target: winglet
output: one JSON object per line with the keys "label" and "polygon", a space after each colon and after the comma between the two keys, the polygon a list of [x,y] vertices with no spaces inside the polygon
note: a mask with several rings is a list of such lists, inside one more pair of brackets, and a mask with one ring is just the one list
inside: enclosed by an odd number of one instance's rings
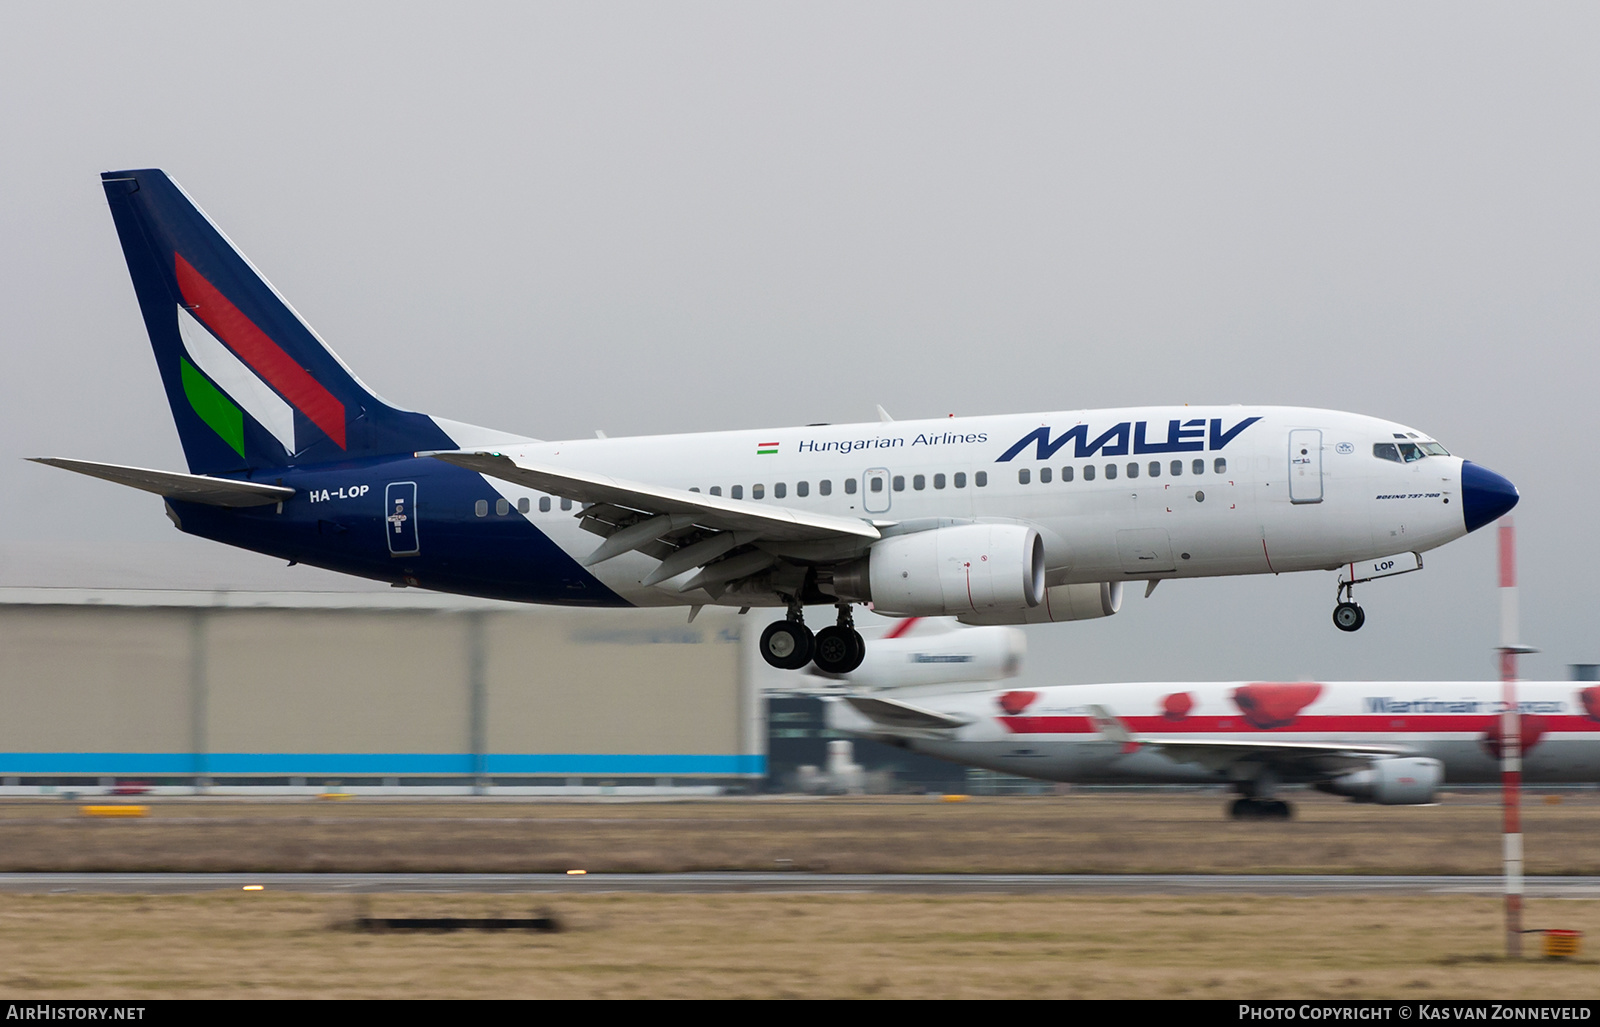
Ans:
{"label": "winglet", "polygon": [[1123,721],[1101,705],[1090,705],[1089,708],[1093,724],[1103,737],[1111,741],[1120,742],[1122,754],[1130,754],[1137,751],[1142,744]]}

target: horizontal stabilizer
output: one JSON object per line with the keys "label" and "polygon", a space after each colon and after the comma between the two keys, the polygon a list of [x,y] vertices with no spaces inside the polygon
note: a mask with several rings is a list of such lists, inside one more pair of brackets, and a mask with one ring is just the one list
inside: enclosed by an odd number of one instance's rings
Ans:
{"label": "horizontal stabilizer", "polygon": [[27,458],[33,461],[61,468],[160,495],[166,498],[230,508],[261,506],[284,501],[294,495],[294,488],[192,474],[173,472],[62,458]]}
{"label": "horizontal stabilizer", "polygon": [[878,697],[852,695],[843,697],[852,707],[875,723],[887,727],[926,730],[953,730],[963,726],[969,721],[951,715],[927,709],[896,700]]}

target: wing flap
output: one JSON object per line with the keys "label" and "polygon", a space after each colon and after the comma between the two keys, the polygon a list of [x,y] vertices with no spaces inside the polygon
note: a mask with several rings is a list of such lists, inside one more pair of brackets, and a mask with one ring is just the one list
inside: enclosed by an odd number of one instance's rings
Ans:
{"label": "wing flap", "polygon": [[290,487],[80,460],[44,457],[28,460],[72,471],[156,494],[167,498],[229,508],[239,508],[266,505],[284,501],[296,493]]}

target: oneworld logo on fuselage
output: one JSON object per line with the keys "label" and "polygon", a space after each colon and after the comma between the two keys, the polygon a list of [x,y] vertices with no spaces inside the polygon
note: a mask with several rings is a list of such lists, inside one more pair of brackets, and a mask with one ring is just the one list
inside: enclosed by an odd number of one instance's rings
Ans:
{"label": "oneworld logo on fuselage", "polygon": [[1052,428],[1044,425],[1025,435],[999,456],[995,462],[1008,462],[1034,444],[1036,460],[1049,460],[1070,441],[1074,443],[1073,455],[1076,459],[1097,455],[1116,456],[1221,450],[1242,432],[1262,418],[1253,415],[1224,430],[1222,418],[1171,419],[1167,422],[1164,439],[1151,439],[1149,421],[1121,422],[1113,425],[1091,439],[1089,424],[1081,423],[1052,438]]}

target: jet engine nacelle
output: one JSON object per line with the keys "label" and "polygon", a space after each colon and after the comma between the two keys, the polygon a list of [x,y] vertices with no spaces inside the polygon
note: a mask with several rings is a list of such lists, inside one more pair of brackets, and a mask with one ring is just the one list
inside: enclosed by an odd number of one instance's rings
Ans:
{"label": "jet engine nacelle", "polygon": [[874,609],[887,614],[938,616],[1028,610],[1044,601],[1045,560],[1043,542],[1036,528],[1010,523],[981,523],[938,528],[886,538],[872,545],[867,556],[834,571],[833,592],[841,598],[872,602]]}
{"label": "jet engine nacelle", "polygon": [[934,634],[912,634],[901,637],[873,639],[868,643],[864,660],[856,670],[837,677],[855,687],[886,688],[1000,680],[1018,675],[1026,648],[1025,637],[1020,630],[1003,626],[952,630]]}
{"label": "jet engine nacelle", "polygon": [[958,615],[960,622],[971,625],[1020,624],[1040,624],[1100,618],[1112,615],[1119,611],[1122,599],[1122,582],[1090,582],[1049,587],[1046,591],[1044,601],[1037,606],[1022,610],[970,613]]}
{"label": "jet engine nacelle", "polygon": [[1389,805],[1431,803],[1443,779],[1443,764],[1434,758],[1385,758],[1375,762],[1371,768],[1351,773],[1316,785],[1319,789],[1330,793],[1349,796],[1358,801]]}

